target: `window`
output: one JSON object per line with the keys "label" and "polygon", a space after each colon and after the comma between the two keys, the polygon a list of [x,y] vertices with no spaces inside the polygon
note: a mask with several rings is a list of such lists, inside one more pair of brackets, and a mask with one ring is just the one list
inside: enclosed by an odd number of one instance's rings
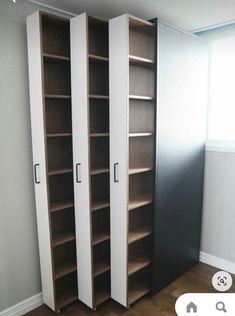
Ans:
{"label": "window", "polygon": [[210,41],[210,56],[209,79],[209,98],[208,121],[208,140],[235,141],[235,35],[227,37],[213,40]]}
{"label": "window", "polygon": [[209,63],[209,98],[208,119],[207,150],[218,151],[228,151],[235,152],[235,23],[229,23],[221,27],[214,28],[199,32],[197,34],[209,43],[210,50]]}

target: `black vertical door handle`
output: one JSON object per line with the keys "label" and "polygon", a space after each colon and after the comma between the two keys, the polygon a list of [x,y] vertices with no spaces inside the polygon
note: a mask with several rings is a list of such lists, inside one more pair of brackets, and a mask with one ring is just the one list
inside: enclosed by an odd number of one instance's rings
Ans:
{"label": "black vertical door handle", "polygon": [[39,175],[38,174],[39,168],[39,164],[38,163],[34,165],[34,176],[35,182],[36,184],[40,184]]}
{"label": "black vertical door handle", "polygon": [[76,181],[77,183],[81,183],[82,182],[81,179],[81,163],[77,163],[75,168],[76,170]]}
{"label": "black vertical door handle", "polygon": [[118,163],[114,163],[114,181],[115,183],[119,182],[118,173]]}

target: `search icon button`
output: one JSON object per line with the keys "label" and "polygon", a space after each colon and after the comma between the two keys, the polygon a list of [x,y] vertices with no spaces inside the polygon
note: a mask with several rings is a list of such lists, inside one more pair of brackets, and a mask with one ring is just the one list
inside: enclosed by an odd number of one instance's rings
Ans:
{"label": "search icon button", "polygon": [[227,311],[225,307],[225,303],[221,301],[216,303],[216,308],[218,311],[222,311],[226,313],[227,313]]}

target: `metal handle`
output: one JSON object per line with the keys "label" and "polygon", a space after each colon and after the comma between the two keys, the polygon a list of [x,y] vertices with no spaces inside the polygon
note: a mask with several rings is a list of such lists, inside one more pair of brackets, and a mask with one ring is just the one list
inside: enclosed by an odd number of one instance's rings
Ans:
{"label": "metal handle", "polygon": [[37,170],[38,171],[39,164],[35,164],[34,167],[34,176],[35,182],[36,184],[40,184],[40,180],[38,174]]}
{"label": "metal handle", "polygon": [[119,182],[118,175],[118,163],[114,163],[114,182]]}
{"label": "metal handle", "polygon": [[81,163],[77,163],[76,166],[76,181],[77,183],[81,183],[81,169],[80,171],[81,167]]}

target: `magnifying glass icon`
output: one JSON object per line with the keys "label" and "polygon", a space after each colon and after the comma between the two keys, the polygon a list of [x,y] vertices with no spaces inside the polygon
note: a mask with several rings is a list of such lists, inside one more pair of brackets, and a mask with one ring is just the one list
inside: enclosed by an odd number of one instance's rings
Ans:
{"label": "magnifying glass icon", "polygon": [[225,303],[220,301],[221,302],[217,302],[216,304],[216,308],[218,311],[222,311],[226,313],[227,313],[227,311],[225,307]]}

